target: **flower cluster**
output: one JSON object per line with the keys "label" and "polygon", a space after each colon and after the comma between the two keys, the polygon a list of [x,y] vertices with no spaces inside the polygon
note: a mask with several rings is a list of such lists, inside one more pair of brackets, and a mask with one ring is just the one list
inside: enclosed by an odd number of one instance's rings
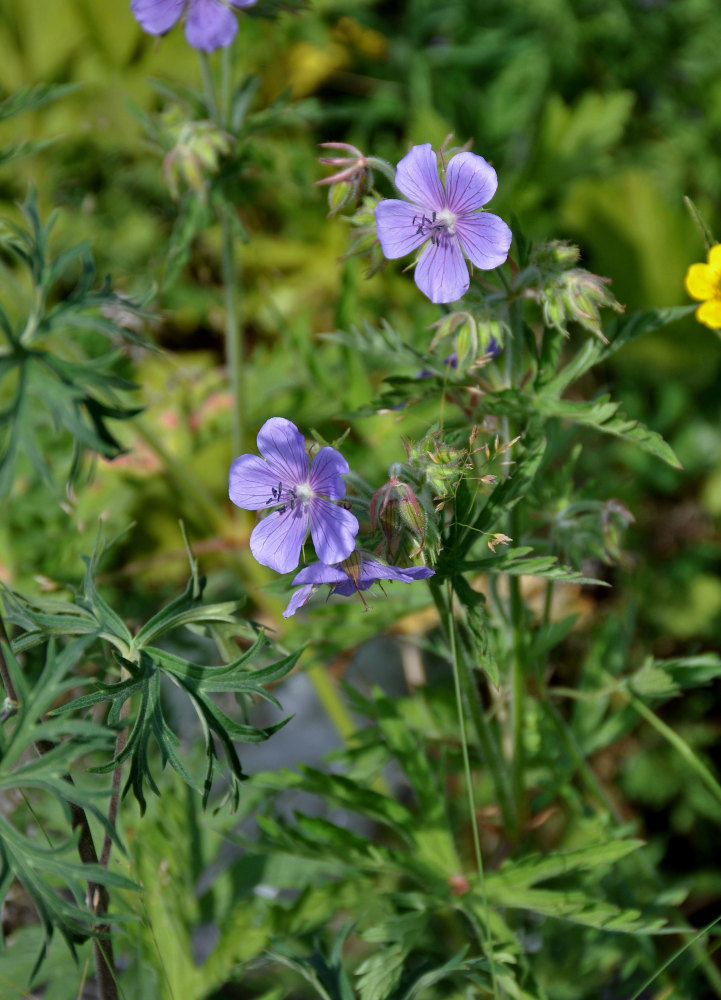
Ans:
{"label": "flower cluster", "polygon": [[415,267],[415,281],[420,290],[434,303],[449,303],[461,298],[469,288],[470,281],[464,255],[478,268],[488,270],[498,267],[506,261],[512,238],[511,230],[498,216],[479,211],[493,196],[497,187],[496,171],[484,158],[468,151],[458,153],[451,158],[445,172],[445,186],[439,177],[437,159],[430,143],[413,146],[397,165],[395,185],[408,200],[388,199],[379,202],[375,209],[378,239],[386,259],[401,258],[425,245]]}
{"label": "flower cluster", "polygon": [[237,32],[237,21],[228,3],[237,8],[247,8],[253,6],[257,0],[164,0],[131,0],[131,10],[141,27],[150,34],[161,35],[170,30],[185,12],[185,32],[188,43],[198,50],[209,52],[231,44]]}
{"label": "flower cluster", "polygon": [[355,549],[359,525],[355,516],[339,502],[345,497],[346,487],[342,476],[349,472],[348,462],[336,449],[329,446],[321,447],[311,462],[306,452],[304,437],[289,419],[274,417],[265,422],[258,433],[257,442],[261,456],[245,453],[232,462],[229,475],[229,495],[234,504],[244,509],[270,512],[255,527],[250,538],[250,550],[258,562],[280,573],[289,572],[298,566],[303,544],[309,533],[320,561],[302,569],[292,582],[302,588],[294,594],[284,614],[288,618],[311,597],[321,583],[332,585],[331,592],[347,596],[367,589],[374,581],[383,579],[410,582],[432,576],[434,571],[423,566],[404,569],[383,564],[377,559],[364,556]]}

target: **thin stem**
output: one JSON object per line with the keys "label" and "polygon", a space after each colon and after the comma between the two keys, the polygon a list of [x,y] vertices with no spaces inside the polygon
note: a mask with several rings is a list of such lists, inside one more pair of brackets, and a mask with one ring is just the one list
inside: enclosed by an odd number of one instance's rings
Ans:
{"label": "thin stem", "polygon": [[447,593],[442,609],[442,621],[450,649],[464,768],[465,781],[473,838],[475,857],[484,912],[483,944],[489,960],[494,997],[499,997],[494,958],[489,909],[486,891],[484,870],[471,772],[465,721],[465,715],[460,677],[461,673],[452,608],[453,602],[453,590],[450,579],[447,583]]}
{"label": "thin stem", "polygon": [[218,107],[215,95],[215,89],[208,54],[204,52],[199,52],[200,64],[207,109],[210,117],[216,124],[221,125],[219,118]]}
{"label": "thin stem", "polygon": [[[510,684],[512,760],[511,775],[515,812],[520,830],[523,825],[526,811],[524,729],[525,707],[526,646],[524,632],[524,606],[518,577],[509,575],[509,644],[511,652],[511,673]],[[506,381],[510,388],[520,379],[519,367],[521,362],[523,344],[522,305],[519,300],[511,300],[510,308],[511,334],[506,343]],[[515,505],[509,515],[508,533],[516,545],[520,545],[521,528],[518,509]],[[518,431],[507,417],[504,421],[504,436],[507,445],[516,435]]]}
{"label": "thin stem", "polygon": [[[230,206],[223,201],[219,207],[219,219],[221,231],[221,260],[225,316],[225,340],[226,358],[233,402],[231,433],[232,458],[241,455],[244,429],[245,399],[243,369],[244,348],[242,322],[239,305],[239,291],[241,283],[240,267],[235,255],[233,223]],[[230,66],[224,58],[223,66],[223,108],[219,108],[209,61],[207,54],[200,52],[200,62],[207,107],[214,122],[220,129],[225,127],[224,115],[229,114]]]}
{"label": "thin stem", "polygon": [[231,92],[232,76],[232,57],[235,50],[234,46],[227,46],[222,49],[222,59],[221,66],[222,70],[221,81],[221,111],[223,126],[226,130],[230,130],[232,123]]}
{"label": "thin stem", "polygon": [[222,242],[221,257],[225,312],[225,329],[226,361],[228,368],[232,396],[234,401],[231,432],[232,453],[235,458],[242,452],[245,417],[245,392],[243,367],[244,349],[244,340],[238,293],[241,283],[241,270],[235,254],[233,226],[229,206],[224,203],[220,210],[220,219]]}

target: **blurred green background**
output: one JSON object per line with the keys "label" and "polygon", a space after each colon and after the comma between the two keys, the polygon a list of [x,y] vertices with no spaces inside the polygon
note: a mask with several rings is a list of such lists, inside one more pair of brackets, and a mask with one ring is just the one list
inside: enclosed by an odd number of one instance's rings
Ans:
{"label": "blurred green background", "polygon": [[[239,249],[251,432],[271,415],[284,415],[333,439],[348,426],[341,416],[370,399],[382,376],[373,361],[318,338],[324,332],[385,318],[420,350],[428,344],[438,314],[396,264],[367,281],[359,259],[343,260],[349,228],[342,218],[328,219],[317,143],[344,140],[395,163],[415,141],[440,144],[450,132],[494,163],[500,186],[491,208],[537,239],[570,239],[581,247],[583,266],[610,278],[615,296],[630,309],[685,303],[683,281],[687,265],[705,258],[703,242],[682,202],[688,194],[716,233],[721,232],[721,17],[717,0],[494,0],[319,1],[295,10],[262,0],[242,21],[233,53],[237,72],[259,75],[253,109],[260,115],[284,107],[277,125],[250,140],[242,170],[229,181],[250,241]],[[254,593],[271,578],[244,558],[248,524],[232,518],[227,504],[228,402],[223,363],[223,311],[218,229],[208,212],[173,258],[179,212],[163,181],[162,156],[147,136],[143,115],[158,115],[168,102],[157,81],[197,87],[199,62],[178,29],[160,42],[142,34],[124,0],[5,0],[0,9],[0,89],[4,95],[37,83],[78,83],[64,99],[0,125],[0,145],[29,139],[52,144],[0,168],[0,214],[16,220],[16,204],[34,184],[43,213],[58,206],[57,246],[86,241],[119,290],[135,295],[154,287],[152,336],[165,354],[135,354],[127,362],[140,388],[147,436],[121,429],[131,453],[113,463],[99,462],[89,486],[70,499],[23,478],[0,518],[0,579],[21,591],[73,582],[103,516],[111,534],[136,521],[103,582],[126,593],[128,614],[174,590],[187,570],[176,519],[187,520],[213,592],[234,597],[253,589],[247,609],[279,626],[280,586]],[[679,473],[621,443],[584,434],[580,469],[588,495],[621,501],[636,518],[620,567],[606,571],[616,590],[593,608],[596,622],[621,611],[635,619],[630,655],[642,647],[661,657],[721,646],[721,338],[690,319],[623,349],[587,391],[610,390],[628,412],[668,438],[684,467]],[[713,868],[717,807],[685,798],[683,780],[663,760],[666,748],[626,747],[651,773],[612,763],[629,802],[645,810],[649,830],[664,829],[679,840],[668,864]],[[422,434],[429,415],[412,411],[355,421],[343,452],[379,486],[391,461],[402,458],[401,434]],[[719,762],[719,691],[709,688],[668,709],[665,717]],[[148,443],[149,435],[186,465],[217,506],[219,520],[210,523]],[[288,643],[318,635],[323,625],[284,623]],[[1,295],[21,298],[28,290],[5,270]]]}

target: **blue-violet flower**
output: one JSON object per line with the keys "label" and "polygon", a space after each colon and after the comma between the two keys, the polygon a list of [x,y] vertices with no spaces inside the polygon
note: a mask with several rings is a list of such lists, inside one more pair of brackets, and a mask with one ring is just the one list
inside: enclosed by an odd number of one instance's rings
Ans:
{"label": "blue-violet flower", "polygon": [[340,565],[329,565],[323,562],[316,563],[303,568],[292,581],[292,585],[301,585],[294,594],[282,615],[286,618],[293,616],[300,607],[304,606],[320,585],[328,583],[331,587],[330,593],[351,596],[358,592],[365,605],[361,592],[367,590],[374,582],[382,580],[398,581],[408,583],[433,576],[435,571],[425,566],[402,568],[387,565],[356,551]]}
{"label": "blue-violet flower", "polygon": [[492,198],[497,188],[497,173],[484,158],[470,152],[460,152],[451,158],[445,172],[445,189],[439,178],[437,160],[430,143],[413,146],[397,165],[395,180],[396,187],[409,201],[390,199],[379,202],[375,210],[378,237],[384,254],[388,259],[401,258],[427,243],[415,267],[415,281],[420,290],[434,303],[447,303],[461,298],[468,289],[470,281],[464,255],[478,268],[488,270],[498,267],[506,261],[512,238],[511,230],[497,215],[477,211]]}
{"label": "blue-violet flower", "polygon": [[250,454],[243,454],[232,462],[229,475],[229,497],[235,505],[248,510],[274,509],[254,529],[250,538],[250,549],[256,560],[282,574],[297,568],[302,546],[309,530],[319,558],[330,563],[340,562],[352,553],[359,527],[356,517],[343,507],[333,503],[345,497],[346,487],[341,476],[349,471],[348,463],[336,449],[327,446],[320,449],[311,464],[305,450],[305,439],[292,422],[275,416],[264,423],[257,436],[258,448],[263,458]]}
{"label": "blue-violet flower", "polygon": [[155,35],[164,34],[177,23],[184,11],[187,11],[185,26],[186,39],[191,46],[202,51],[209,52],[231,44],[237,31],[237,20],[229,5],[238,8],[246,8],[254,5],[258,0],[131,0],[131,11],[145,32]]}

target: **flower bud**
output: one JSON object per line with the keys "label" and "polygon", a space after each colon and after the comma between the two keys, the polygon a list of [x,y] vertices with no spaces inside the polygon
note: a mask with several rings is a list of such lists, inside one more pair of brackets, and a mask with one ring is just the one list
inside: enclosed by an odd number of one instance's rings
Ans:
{"label": "flower bud", "polygon": [[230,137],[210,121],[180,121],[174,111],[164,115],[165,133],[172,143],[172,147],[163,161],[163,172],[172,197],[177,199],[180,195],[181,186],[188,186],[204,198],[207,189],[208,175],[217,172],[220,159],[230,152]]}

